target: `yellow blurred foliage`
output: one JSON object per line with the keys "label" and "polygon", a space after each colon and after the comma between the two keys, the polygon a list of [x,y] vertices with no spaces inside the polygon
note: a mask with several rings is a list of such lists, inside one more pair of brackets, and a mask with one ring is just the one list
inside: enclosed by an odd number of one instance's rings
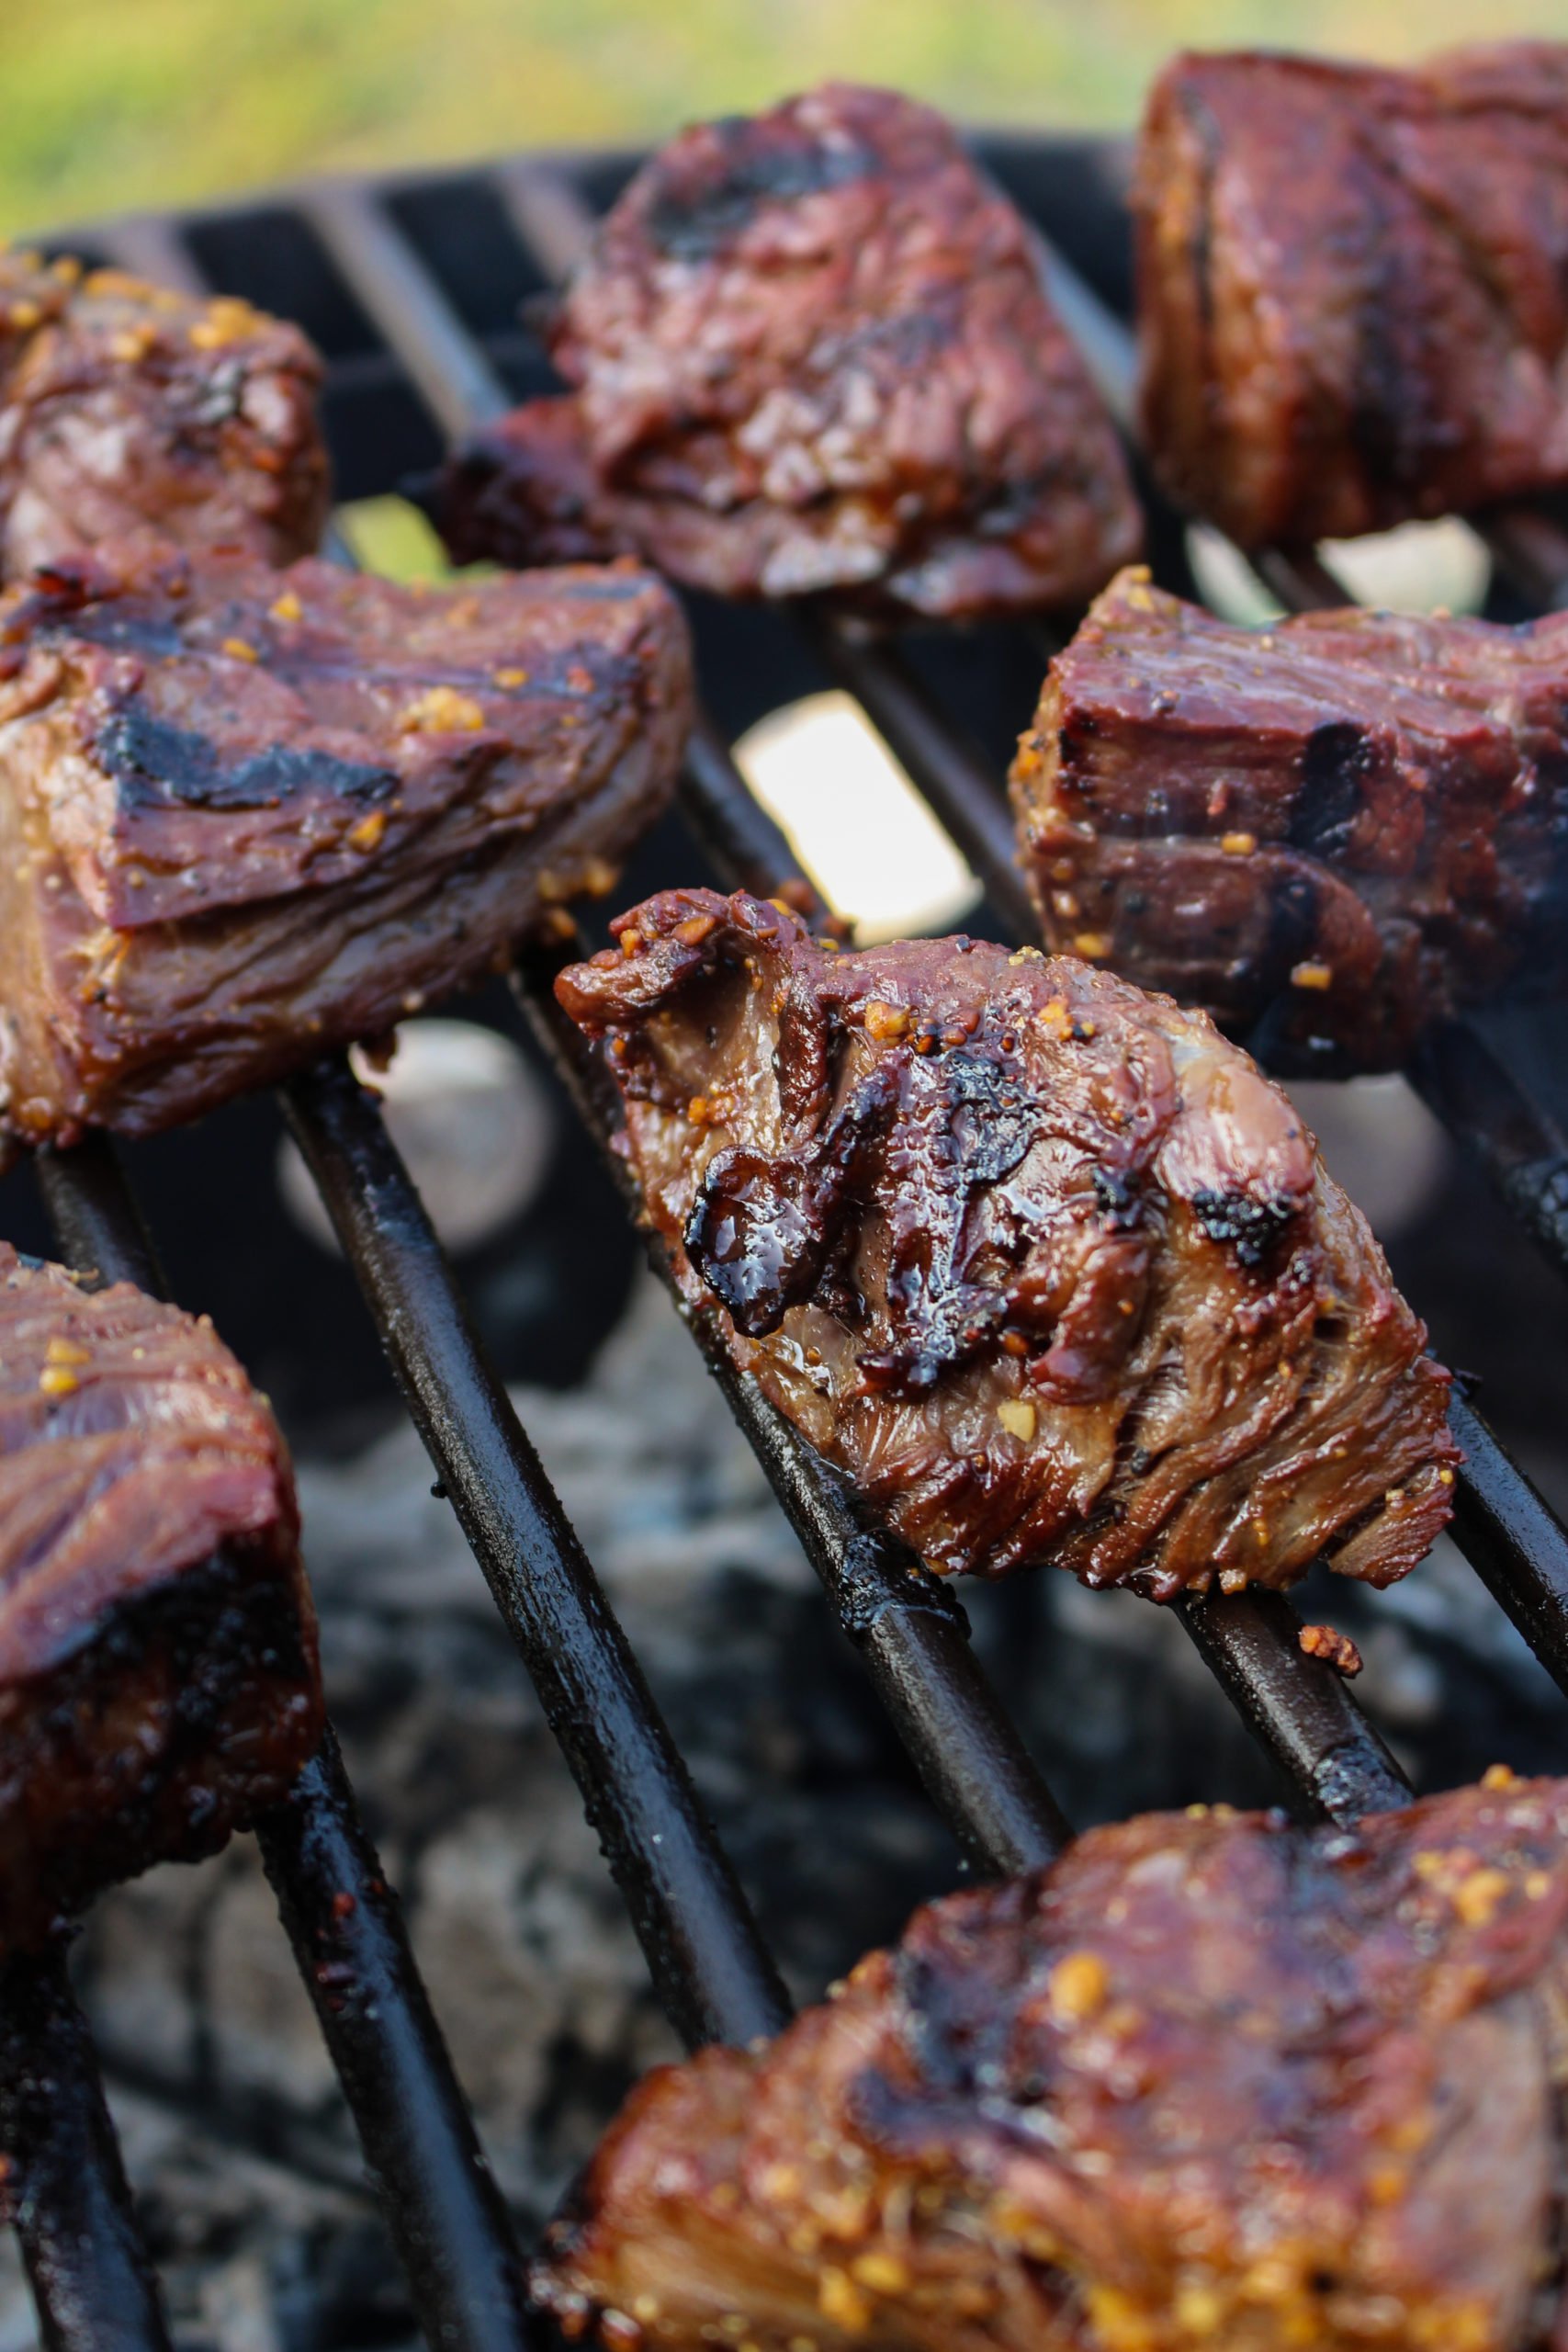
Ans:
{"label": "yellow blurred foliage", "polygon": [[1568,38],[1568,0],[1428,0],[1417,10],[1393,0],[0,0],[0,228],[8,232],[108,211],[184,202],[329,170],[479,156],[525,145],[656,138],[694,115],[748,108],[829,74],[899,85],[973,120],[1127,125],[1158,62],[1176,46],[1259,43],[1400,58],[1448,41],[1529,33]]}

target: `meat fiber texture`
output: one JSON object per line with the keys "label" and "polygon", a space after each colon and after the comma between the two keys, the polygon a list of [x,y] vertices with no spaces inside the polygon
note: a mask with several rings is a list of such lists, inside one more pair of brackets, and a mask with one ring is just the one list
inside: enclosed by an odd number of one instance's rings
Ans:
{"label": "meat fiber texture", "polygon": [[593,2329],[613,2352],[747,2341],[768,2352],[1539,2352],[1563,2340],[1561,2085],[1568,2057],[1568,1782],[1519,1781],[1499,1768],[1482,1782],[1338,1832],[1205,1805],[1089,1832],[1047,1871],[934,1903],[769,2048],[713,2051],[651,2074],[632,2096],[534,2270],[535,2294],[574,2337]]}
{"label": "meat fiber texture", "polygon": [[668,802],[690,718],[689,646],[682,619],[663,584],[632,568],[547,571],[440,590],[399,584],[308,560],[279,574],[243,559],[129,556],[107,548],[0,601],[0,1126],[19,1141],[69,1141],[94,1125],[136,1134],[162,1128],[395,1022],[496,967],[522,936],[555,920],[574,890],[613,888],[615,858]]}
{"label": "meat fiber texture", "polygon": [[571,284],[550,336],[551,356],[576,391],[531,403],[471,437],[449,466],[434,498],[438,519],[455,554],[527,563],[631,548],[685,583],[727,596],[791,597],[824,592],[909,614],[957,617],[1080,602],[1138,547],[1141,523],[1113,428],[1074,345],[1044,298],[1025,226],[934,111],[886,92],[833,84],[761,114],[689,128],[643,166],[600,229],[592,257]]}
{"label": "meat fiber texture", "polygon": [[1156,84],[1144,124],[1134,186],[1144,427],[1156,471],[1169,492],[1249,548],[1349,536],[1568,483],[1568,45],[1527,42],[1452,52],[1410,73],[1264,54],[1180,55]]}
{"label": "meat fiber texture", "polygon": [[109,269],[85,275],[69,259],[47,266],[34,255],[0,253],[0,571],[10,579],[107,539],[168,540],[194,553],[225,547],[280,565],[315,548],[329,510],[329,465],[316,414],[321,364],[301,331],[231,297],[202,301]]}
{"label": "meat fiber texture", "polygon": [[0,1242],[0,1951],[34,1945],[105,1884],[166,1859],[196,1860],[282,1793],[315,1748],[323,1724],[314,1620],[298,1552],[299,1524],[290,1464],[273,1415],[210,1328],[123,1284],[88,1294],[63,1270],[25,1259]]}
{"label": "meat fiber texture", "polygon": [[1331,1180],[1291,1102],[1207,1021],[1077,961],[952,938],[835,953],[774,904],[693,889],[662,893],[617,921],[618,944],[557,981],[562,1006],[591,1035],[604,1036],[626,1106],[626,1148],[688,1298],[716,1317],[729,1352],[822,1454],[841,1467],[936,1570],[996,1575],[1048,1557],[1095,1587],[1125,1582],[1161,1599],[1210,1586],[1287,1585],[1322,1554],[1340,1571],[1383,1586],[1414,1568],[1448,1517],[1456,1451],[1445,1427],[1448,1386],[1364,1220]]}
{"label": "meat fiber texture", "polygon": [[1010,778],[1021,857],[1049,945],[1100,958],[1128,978],[1201,1006],[1272,1057],[1325,1071],[1398,1067],[1427,1026],[1507,987],[1560,983],[1568,791],[1568,618],[1559,615],[1517,628],[1345,610],[1311,613],[1259,631],[1233,627],[1153,587],[1136,568],[1114,581],[1048,672],[1033,728],[1023,736]]}

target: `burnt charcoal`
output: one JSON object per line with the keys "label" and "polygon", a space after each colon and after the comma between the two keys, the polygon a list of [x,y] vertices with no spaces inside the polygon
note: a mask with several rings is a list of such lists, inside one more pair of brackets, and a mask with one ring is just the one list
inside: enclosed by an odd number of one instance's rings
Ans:
{"label": "burnt charcoal", "polygon": [[385,1033],[405,1013],[492,970],[522,936],[560,920],[559,902],[577,890],[612,888],[615,859],[668,802],[688,723],[691,679],[685,627],[666,588],[632,568],[549,571],[441,590],[402,585],[308,560],[278,574],[249,560],[108,549],[70,560],[0,603],[0,1140],[70,1140],[93,1125],[138,1135],[172,1125],[355,1039]]}
{"label": "burnt charcoal", "polygon": [[202,301],[108,269],[85,276],[69,260],[47,267],[33,255],[0,254],[0,571],[10,578],[108,540],[170,541],[196,554],[223,548],[281,565],[314,548],[329,512],[329,470],[315,407],[322,373],[320,359],[299,329],[230,297]]}
{"label": "burnt charcoal", "polygon": [[1568,1784],[1498,1774],[1345,1833],[1205,1806],[1089,1832],[1049,1871],[931,1905],[769,2048],[715,2051],[650,2075],[624,2109],[533,2273],[534,2292],[574,2337],[593,2330],[615,2352],[744,2338],[766,2352],[872,2346],[892,2352],[1076,2352],[1089,2345],[1194,2352],[1201,2346],[1469,2346],[1506,2352],[1557,2340],[1561,2325],[1562,2009],[1568,1948]]}
{"label": "burnt charcoal", "polygon": [[197,1859],[282,1792],[315,1747],[322,1724],[313,1617],[300,1566],[292,1473],[273,1416],[209,1328],[124,1285],[87,1295],[62,1270],[26,1260],[0,1242],[0,1950],[35,1945],[105,1884],[165,1859]]}
{"label": "burnt charcoal", "polygon": [[617,920],[618,944],[558,980],[564,1009],[607,1049],[626,1104],[626,1148],[692,1304],[715,1317],[735,1360],[938,1569],[996,1575],[1048,1556],[1093,1586],[1127,1582],[1165,1600],[1184,1589],[1288,1584],[1322,1553],[1343,1573],[1387,1585],[1416,1566],[1448,1517],[1455,1452],[1445,1427],[1448,1376],[1423,1353],[1426,1331],[1397,1294],[1367,1225],[1332,1181],[1293,1106],[1212,1023],[1083,964],[957,938],[834,953],[773,903],[690,890],[665,892]]}
{"label": "burnt charcoal", "polygon": [[1568,45],[1526,42],[1451,52],[1409,73],[1274,55],[1180,55],[1156,83],[1145,120],[1134,186],[1145,430],[1158,473],[1177,501],[1209,516],[1246,547],[1345,537],[1568,483]]}
{"label": "burnt charcoal", "polygon": [[438,521],[455,555],[527,564],[621,549],[641,553],[680,582],[726,595],[786,597],[822,593],[911,614],[959,617],[1081,601],[1138,545],[1140,520],[1113,430],[1073,345],[1044,299],[1022,220],[975,167],[948,125],[930,109],[887,93],[832,84],[754,118],[733,118],[687,130],[642,168],[600,229],[592,254],[553,318],[550,354],[574,392],[529,403],[464,444],[434,494]]}
{"label": "burnt charcoal", "polygon": [[1305,614],[1259,631],[1234,627],[1152,586],[1139,568],[1120,574],[1052,665],[1010,776],[1021,858],[1049,945],[1090,955],[1146,987],[1168,989],[1244,1036],[1263,1023],[1270,1049],[1326,1071],[1398,1068],[1428,1025],[1506,990],[1561,987],[1565,839],[1568,835],[1568,620],[1557,615],[1517,627],[1342,609]]}

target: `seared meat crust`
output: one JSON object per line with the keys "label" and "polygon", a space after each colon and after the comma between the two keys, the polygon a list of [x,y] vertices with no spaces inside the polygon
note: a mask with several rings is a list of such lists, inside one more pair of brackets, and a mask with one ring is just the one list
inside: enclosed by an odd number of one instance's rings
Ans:
{"label": "seared meat crust", "polygon": [[280,575],[250,561],[127,556],[105,549],[0,601],[0,1123],[21,1140],[69,1139],[92,1124],[137,1134],[165,1126],[360,1036],[377,1035],[438,993],[477,978],[578,887],[611,888],[614,859],[668,801],[688,724],[691,677],[685,626],[662,583],[631,569],[549,572],[424,591],[307,560]]}
{"label": "seared meat crust", "polygon": [[282,1792],[315,1747],[323,1726],[313,1615],[300,1565],[292,1473],[273,1416],[209,1328],[124,1285],[85,1295],[62,1270],[22,1259],[0,1243],[0,1951],[37,1942],[103,1885],[164,1859],[197,1859]]}
{"label": "seared meat crust", "polygon": [[840,1993],[760,2052],[716,2050],[654,2073],[635,2091],[534,2272],[534,2292],[574,2336],[592,2327],[615,2352],[747,2340],[764,2352],[1134,2352],[1520,2351],[1562,2341],[1560,2088],[1568,2059],[1568,1782],[1488,1781],[1366,1822],[1353,1835],[1207,1808],[1090,1831],[1046,1872],[941,1901],[918,1913],[897,1948],[864,1960]]}
{"label": "seared meat crust", "polygon": [[1210,1583],[1286,1585],[1322,1552],[1342,1571],[1384,1585],[1415,1566],[1447,1518],[1455,1451],[1444,1426],[1449,1375],[1422,1354],[1426,1330],[1397,1295],[1366,1223],[1330,1180],[1290,1102],[1206,1021],[1079,963],[958,938],[832,954],[775,905],[690,889],[662,893],[617,921],[620,945],[560,976],[559,1001],[590,1035],[604,1035],[626,1103],[626,1146],[688,1297],[716,1316],[734,1359],[937,1568],[996,1575],[1047,1555],[1090,1584],[1132,1583],[1161,1599]]}
{"label": "seared meat crust", "polygon": [[1073,345],[1043,298],[1021,220],[976,170],[948,124],[930,109],[886,92],[833,84],[761,114],[689,128],[645,164],[600,229],[592,257],[570,287],[551,336],[552,356],[577,392],[532,403],[470,438],[451,463],[435,497],[438,519],[454,554],[527,563],[634,549],[682,582],[725,595],[784,597],[827,591],[913,613],[953,617],[1080,601],[1138,546],[1140,522],[1113,430]]}
{"label": "seared meat crust", "polygon": [[1021,856],[1049,945],[1094,954],[1128,978],[1203,1007],[1226,1027],[1291,1052],[1308,1067],[1397,1068],[1426,1026],[1522,975],[1557,971],[1568,825],[1568,619],[1559,614],[1518,628],[1346,610],[1310,613],[1258,631],[1235,628],[1151,586],[1138,569],[1115,580],[1048,672],[1033,729],[1023,736],[1010,778]]}
{"label": "seared meat crust", "polygon": [[1145,119],[1134,190],[1145,432],[1157,470],[1170,492],[1248,547],[1348,536],[1568,482],[1568,45],[1523,42],[1445,54],[1410,74],[1268,54],[1179,55],[1156,83]]}
{"label": "seared meat crust", "polygon": [[222,547],[281,565],[314,548],[329,511],[329,466],[314,408],[322,368],[300,330],[229,297],[204,302],[107,269],[85,277],[70,262],[47,267],[31,256],[4,253],[0,257],[0,571],[9,579],[108,539],[170,541],[194,553]]}

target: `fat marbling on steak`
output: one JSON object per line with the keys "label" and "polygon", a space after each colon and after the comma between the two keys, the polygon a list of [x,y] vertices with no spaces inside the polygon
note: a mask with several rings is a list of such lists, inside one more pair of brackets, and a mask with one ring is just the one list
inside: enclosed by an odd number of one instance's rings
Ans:
{"label": "fat marbling on steak", "polygon": [[630,567],[546,571],[440,589],[398,584],[307,559],[280,574],[249,560],[97,551],[0,600],[0,1129],[23,1141],[71,1139],[90,1125],[140,1134],[170,1125],[358,1037],[378,1035],[441,992],[479,978],[577,888],[611,888],[612,864],[669,798],[688,723],[691,676],[684,623],[664,585]]}
{"label": "fat marbling on steak", "polygon": [[197,1859],[282,1792],[315,1747],[322,1726],[313,1616],[300,1566],[292,1472],[274,1417],[210,1328],[123,1284],[87,1294],[63,1270],[24,1259],[0,1242],[0,1951],[35,1943],[102,1886],[164,1859]]}
{"label": "fat marbling on steak", "polygon": [[321,364],[301,331],[231,297],[200,300],[112,269],[84,274],[70,260],[45,266],[35,255],[0,253],[0,571],[9,578],[108,538],[162,538],[196,552],[224,546],[280,565],[314,548],[327,516],[329,466],[316,413]]}
{"label": "fat marbling on steak", "polygon": [[1212,1023],[1083,964],[957,937],[835,953],[774,904],[692,890],[665,892],[618,920],[619,944],[559,977],[563,1008],[607,1049],[625,1100],[627,1151],[689,1298],[716,1315],[734,1359],[938,1569],[996,1575],[1047,1555],[1094,1586],[1127,1582],[1161,1598],[1208,1586],[1287,1585],[1322,1553],[1342,1572],[1384,1585],[1416,1566],[1448,1516],[1455,1451],[1445,1426],[1449,1375],[1424,1355],[1425,1329],[1396,1292],[1366,1222],[1330,1179],[1293,1106]]}
{"label": "fat marbling on steak", "polygon": [[1075,347],[1043,296],[1024,225],[936,112],[894,94],[832,83],[761,114],[688,128],[641,168],[601,227],[591,257],[571,283],[550,336],[551,356],[575,390],[529,404],[470,436],[446,469],[434,504],[452,551],[524,564],[630,548],[685,583],[726,595],[786,597],[826,592],[908,613],[953,617],[1080,602],[1138,547],[1141,524],[1113,428]]}
{"label": "fat marbling on steak", "polygon": [[1034,727],[1023,736],[1010,778],[1022,859],[1049,945],[1091,955],[1129,978],[1208,1009],[1222,1023],[1310,1067],[1385,1069],[1404,1062],[1425,1027],[1513,982],[1561,977],[1565,843],[1568,840],[1568,618],[1556,615],[1515,628],[1346,609],[1310,613],[1258,630],[1233,627],[1156,588],[1134,569],[1114,581],[1048,671]]}
{"label": "fat marbling on steak", "polygon": [[1498,1769],[1482,1782],[1339,1831],[1208,1807],[1091,1830],[1042,1873],[936,1902],[769,2048],[711,2051],[653,2074],[634,2092],[532,2273],[535,2295],[574,2338],[592,2330],[613,2352],[745,2342],[773,2352],[1541,2352],[1564,2341],[1562,2083],[1568,2052],[1568,1782],[1517,1781]]}
{"label": "fat marbling on steak", "polygon": [[1344,537],[1568,483],[1568,44],[1520,42],[1442,54],[1412,73],[1270,54],[1179,55],[1156,84],[1144,125],[1134,187],[1145,435],[1166,488],[1248,547]]}

